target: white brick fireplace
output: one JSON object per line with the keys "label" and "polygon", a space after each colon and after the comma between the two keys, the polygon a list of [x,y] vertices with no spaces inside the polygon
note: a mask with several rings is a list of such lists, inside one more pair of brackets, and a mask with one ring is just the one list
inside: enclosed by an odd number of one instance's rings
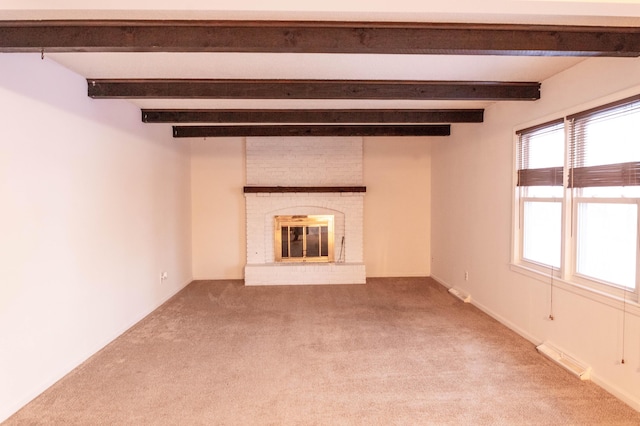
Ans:
{"label": "white brick fireplace", "polygon": [[[360,137],[255,137],[246,139],[246,164],[247,186],[245,190],[246,208],[247,262],[245,268],[245,285],[345,284],[364,283],[366,278],[363,250],[363,218],[364,196],[362,169],[363,143]],[[328,263],[302,262],[279,263],[275,261],[274,232],[274,217],[281,215],[334,215],[334,260]]]}

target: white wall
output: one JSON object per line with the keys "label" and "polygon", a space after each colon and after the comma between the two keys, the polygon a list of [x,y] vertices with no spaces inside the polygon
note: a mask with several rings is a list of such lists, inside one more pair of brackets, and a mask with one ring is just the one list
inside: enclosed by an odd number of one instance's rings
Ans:
{"label": "white wall", "polygon": [[[484,124],[456,126],[452,139],[432,145],[432,222],[432,276],[447,286],[459,287],[471,294],[473,302],[535,343],[549,341],[580,360],[592,366],[594,381],[640,410],[640,321],[637,315],[627,313],[626,330],[625,365],[620,364],[622,352],[621,338],[622,314],[619,305],[611,306],[558,286],[554,287],[553,299],[555,320],[549,322],[550,284],[511,270],[510,261],[513,187],[513,128],[533,124],[608,102],[613,98],[640,92],[640,59],[589,59],[542,83],[542,99],[535,102],[513,102],[497,104],[486,110]],[[469,281],[464,281],[464,271],[469,271]]]}
{"label": "white wall", "polygon": [[365,138],[364,153],[364,179],[367,190],[365,198],[365,230],[364,251],[367,276],[374,277],[407,276],[430,276],[431,190],[431,147],[433,143],[446,143],[447,138],[384,138],[375,138]]}
{"label": "white wall", "polygon": [[191,160],[192,206],[193,279],[242,279],[246,256],[245,201],[243,191],[245,184],[245,138],[210,138],[193,140],[191,144],[192,156]]}
{"label": "white wall", "polygon": [[[87,97],[85,80],[37,54],[0,54],[0,116],[3,120],[0,141],[0,404],[0,422],[158,306],[191,280],[189,146],[172,140],[170,128],[141,124],[139,109],[122,101],[94,101]],[[168,272],[168,279],[160,282],[161,271]]]}

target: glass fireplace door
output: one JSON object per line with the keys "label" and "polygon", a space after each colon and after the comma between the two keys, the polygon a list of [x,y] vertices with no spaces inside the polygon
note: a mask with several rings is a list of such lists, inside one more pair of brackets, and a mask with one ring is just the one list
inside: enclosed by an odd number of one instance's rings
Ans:
{"label": "glass fireplace door", "polygon": [[308,261],[321,262],[333,262],[333,215],[301,215],[299,216],[275,216],[275,261],[280,262],[304,262]]}

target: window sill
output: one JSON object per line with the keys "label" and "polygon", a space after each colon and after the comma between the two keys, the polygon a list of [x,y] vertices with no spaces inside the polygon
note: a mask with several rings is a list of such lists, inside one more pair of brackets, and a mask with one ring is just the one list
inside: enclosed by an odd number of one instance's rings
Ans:
{"label": "window sill", "polygon": [[521,265],[511,263],[510,270],[533,279],[547,285],[553,284],[554,287],[611,307],[638,317],[640,317],[640,304],[637,302],[628,298],[624,301],[623,297],[607,293],[590,287],[585,285],[565,280],[541,271]]}

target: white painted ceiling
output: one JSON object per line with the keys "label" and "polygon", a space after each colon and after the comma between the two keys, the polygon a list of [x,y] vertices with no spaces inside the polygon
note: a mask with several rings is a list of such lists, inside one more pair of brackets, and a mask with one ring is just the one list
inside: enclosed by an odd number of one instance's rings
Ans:
{"label": "white painted ceiling", "polygon": [[448,0],[325,0],[321,1],[289,0],[183,0],[112,0],[103,2],[82,0],[3,0],[0,4],[0,19],[206,19],[270,19],[393,21],[454,22],[550,23],[608,25],[635,25],[640,14],[640,0]]}
{"label": "white painted ceiling", "polygon": [[[269,1],[261,0],[210,1],[204,0],[112,0],[98,4],[84,0],[49,1],[3,0],[0,4],[0,20],[19,19],[236,19],[437,22],[469,22],[640,26],[640,0],[597,1],[497,0],[476,1],[380,0]],[[579,63],[585,58],[434,55],[397,55],[226,53],[51,53],[46,56],[86,78],[188,78],[225,79],[315,79],[412,80],[541,81]],[[478,108],[489,106],[491,102],[379,100],[165,100],[130,100],[136,105],[146,108]]]}

